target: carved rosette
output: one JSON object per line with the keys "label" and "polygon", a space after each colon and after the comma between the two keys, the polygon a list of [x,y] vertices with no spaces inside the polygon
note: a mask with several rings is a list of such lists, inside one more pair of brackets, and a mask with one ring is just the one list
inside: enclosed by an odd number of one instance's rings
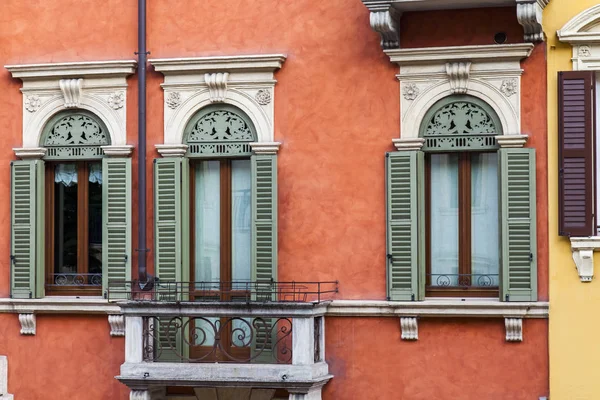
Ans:
{"label": "carved rosette", "polygon": [[502,83],[500,89],[500,90],[506,97],[510,97],[516,94],[517,92],[518,87],[518,83],[517,79],[504,79]]}
{"label": "carved rosette", "polygon": [[404,98],[409,101],[415,100],[419,95],[420,91],[418,87],[415,83],[408,83],[403,86],[402,90]]}
{"label": "carved rosette", "polygon": [[268,105],[271,101],[271,95],[269,91],[264,89],[260,89],[256,94],[255,98],[257,102],[261,105]]}
{"label": "carved rosette", "polygon": [[26,110],[32,113],[36,112],[41,106],[41,99],[36,95],[30,95],[25,98],[24,102],[25,108]]}
{"label": "carved rosette", "polygon": [[168,107],[172,109],[176,109],[181,103],[181,96],[179,92],[170,92],[166,97],[165,101]]}
{"label": "carved rosette", "polygon": [[109,96],[107,101],[111,108],[115,110],[117,110],[123,107],[124,106],[125,98],[125,92],[121,91],[118,91],[113,93]]}

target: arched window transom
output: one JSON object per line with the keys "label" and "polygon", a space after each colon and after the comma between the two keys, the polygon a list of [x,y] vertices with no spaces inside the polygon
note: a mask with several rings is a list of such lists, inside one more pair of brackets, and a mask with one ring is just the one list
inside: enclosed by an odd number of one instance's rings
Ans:
{"label": "arched window transom", "polygon": [[469,96],[457,96],[441,100],[433,106],[424,118],[421,129],[422,136],[425,140],[423,149],[427,151],[454,151],[477,150],[489,150],[498,148],[495,136],[502,134],[501,124],[495,112],[487,104],[480,100]]}
{"label": "arched window transom", "polygon": [[233,156],[250,155],[252,150],[248,144],[257,140],[254,126],[247,116],[235,107],[223,105],[216,107],[208,107],[202,110],[189,122],[184,136],[188,145],[188,155],[192,157]]}
{"label": "arched window transom", "polygon": [[42,137],[41,145],[47,149],[45,159],[92,159],[102,157],[103,153],[101,147],[110,144],[109,135],[108,131],[104,124],[96,117],[93,114],[81,111],[61,113],[50,120],[45,127]]}

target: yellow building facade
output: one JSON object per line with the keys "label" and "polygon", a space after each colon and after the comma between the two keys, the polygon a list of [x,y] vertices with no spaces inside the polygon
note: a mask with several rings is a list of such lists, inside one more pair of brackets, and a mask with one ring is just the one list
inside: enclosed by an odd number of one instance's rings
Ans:
{"label": "yellow building facade", "polygon": [[[598,0],[554,0],[545,8],[543,22],[547,37],[548,109],[548,135],[549,223],[550,297],[549,347],[550,365],[550,399],[555,400],[591,400],[600,399],[600,376],[598,364],[600,357],[600,280],[598,276],[600,265],[600,239],[597,228],[598,224],[593,218],[598,202],[594,193],[598,191],[598,162],[590,164],[594,175],[584,183],[591,198],[591,208],[586,208],[586,222],[593,231],[590,235],[565,233],[564,226],[566,204],[564,194],[564,158],[565,151],[564,130],[569,128],[569,111],[564,111],[569,98],[565,94],[565,84],[561,85],[561,81],[574,76],[580,76],[586,84],[591,82],[591,87],[586,86],[592,103],[586,103],[586,111],[577,115],[589,122],[588,130],[592,138],[600,138],[599,118],[594,122],[594,115],[600,104],[598,100],[600,69],[600,5]],[[589,153],[597,159],[599,139]],[[561,71],[581,71],[580,75],[565,72],[561,75]]]}

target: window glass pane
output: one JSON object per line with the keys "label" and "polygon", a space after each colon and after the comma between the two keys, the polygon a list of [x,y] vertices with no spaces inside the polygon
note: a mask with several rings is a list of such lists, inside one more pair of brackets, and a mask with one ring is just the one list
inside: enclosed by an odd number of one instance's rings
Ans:
{"label": "window glass pane", "polygon": [[497,153],[480,153],[471,155],[471,248],[472,270],[473,277],[471,281],[471,286],[498,286],[499,260],[499,241],[498,190]]}
{"label": "window glass pane", "polygon": [[204,161],[195,166],[195,244],[195,269],[194,281],[219,281],[220,276],[220,161]]}
{"label": "window glass pane", "polygon": [[458,282],[458,211],[458,154],[430,154],[430,186],[431,190],[430,207],[430,242],[431,286],[457,286]]}
{"label": "window glass pane", "polygon": [[78,190],[77,175],[77,168],[76,164],[58,164],[55,166],[54,187],[54,241],[55,245],[54,258],[54,270],[55,276],[53,280],[56,284],[67,284],[73,281],[74,277],[73,274],[77,274],[77,248],[78,244],[77,215],[78,210],[77,194]]}
{"label": "window glass pane", "polygon": [[232,163],[232,274],[233,280],[251,280],[251,173],[250,160],[233,160]]}
{"label": "window glass pane", "polygon": [[98,162],[88,164],[89,171],[88,196],[88,263],[89,273],[92,274],[88,280],[89,284],[96,285],[102,285],[102,280],[101,276],[102,272],[102,164]]}

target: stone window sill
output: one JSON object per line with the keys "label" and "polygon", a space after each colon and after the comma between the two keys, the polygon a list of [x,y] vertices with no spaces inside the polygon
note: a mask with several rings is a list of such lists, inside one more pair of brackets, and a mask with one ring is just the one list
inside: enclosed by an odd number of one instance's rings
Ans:
{"label": "stone window sill", "polygon": [[600,251],[600,236],[592,236],[588,237],[570,237],[572,254],[581,282],[591,282],[594,274],[594,268],[593,251]]}

